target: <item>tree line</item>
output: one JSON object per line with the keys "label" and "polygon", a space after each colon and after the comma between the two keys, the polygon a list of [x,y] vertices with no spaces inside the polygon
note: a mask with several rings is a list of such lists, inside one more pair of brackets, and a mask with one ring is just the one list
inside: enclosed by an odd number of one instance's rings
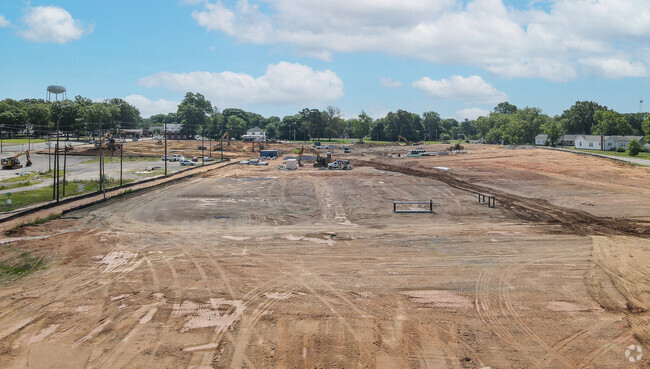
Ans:
{"label": "tree line", "polygon": [[507,102],[500,103],[487,115],[476,119],[459,121],[452,118],[442,118],[435,110],[418,114],[402,110],[387,113],[383,118],[374,119],[362,111],[356,118],[344,119],[339,108],[330,106],[322,110],[305,107],[294,115],[265,117],[259,114],[235,108],[226,108],[221,111],[201,94],[188,92],[174,113],[159,114],[143,119],[136,107],[121,99],[116,98],[98,102],[79,96],[72,100],[50,102],[40,99],[11,100],[7,99],[0,101],[0,126],[4,134],[9,136],[23,132],[30,126],[30,133],[38,136],[47,135],[55,131],[58,123],[59,130],[67,135],[86,136],[97,134],[99,130],[146,128],[174,123],[182,124],[181,133],[188,136],[200,135],[216,138],[227,131],[231,137],[240,138],[249,129],[256,126],[262,128],[270,139],[305,140],[347,137],[360,139],[367,138],[379,141],[397,141],[400,135],[410,141],[457,140],[484,140],[489,143],[510,144],[525,144],[534,143],[534,137],[541,133],[548,134],[548,144],[555,145],[563,134],[628,135],[647,135],[650,142],[650,120],[647,113],[620,113],[591,101],[579,101],[559,115],[552,117],[542,113],[541,109],[533,107],[520,108]]}

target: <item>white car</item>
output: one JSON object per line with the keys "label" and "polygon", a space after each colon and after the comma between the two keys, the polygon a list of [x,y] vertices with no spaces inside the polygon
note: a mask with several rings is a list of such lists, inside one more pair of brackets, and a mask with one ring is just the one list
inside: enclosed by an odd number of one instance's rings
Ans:
{"label": "white car", "polygon": [[181,155],[178,154],[174,154],[173,156],[172,154],[171,161],[181,161],[185,160],[185,157]]}
{"label": "white car", "polygon": [[187,165],[194,166],[195,164],[195,163],[191,161],[186,159],[182,159],[181,161],[180,159],[180,165],[183,166]]}
{"label": "white car", "polygon": [[164,156],[164,155],[161,157],[162,161],[173,161],[172,157],[168,155],[169,156]]}

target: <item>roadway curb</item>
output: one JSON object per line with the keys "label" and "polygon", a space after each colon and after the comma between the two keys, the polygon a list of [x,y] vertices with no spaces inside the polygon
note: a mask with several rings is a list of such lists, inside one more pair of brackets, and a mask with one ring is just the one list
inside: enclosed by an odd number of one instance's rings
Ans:
{"label": "roadway curb", "polygon": [[564,149],[559,148],[543,147],[536,147],[542,149],[555,151],[566,152],[575,154],[595,157],[613,160],[616,161],[632,165],[642,166],[644,165],[625,160],[615,157],[607,155],[601,154],[584,152]]}
{"label": "roadway curb", "polygon": [[[173,183],[205,173],[208,171],[203,171],[182,176],[165,181],[158,184],[137,189],[129,190],[129,188],[145,184],[201,168],[222,164],[222,162],[204,165],[200,167],[188,168],[167,176],[155,177],[140,181],[127,184],[120,187],[116,187],[106,190],[106,194],[113,193],[125,190],[124,192],[84,204],[68,209],[62,211],[62,214],[96,205],[111,199],[125,195],[142,191]],[[105,192],[100,191],[64,198],[58,202],[52,201],[45,204],[32,207],[0,219],[0,224],[2,224],[34,213],[88,198],[101,195]],[[223,168],[239,163],[235,161],[222,166]]]}

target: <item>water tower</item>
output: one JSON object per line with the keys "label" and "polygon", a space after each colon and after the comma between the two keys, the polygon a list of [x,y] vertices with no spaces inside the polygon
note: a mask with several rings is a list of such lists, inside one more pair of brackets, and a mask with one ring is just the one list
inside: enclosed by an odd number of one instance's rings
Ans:
{"label": "water tower", "polygon": [[51,95],[54,94],[55,96],[55,100],[58,101],[58,97],[59,95],[63,95],[63,100],[67,99],[66,88],[62,86],[58,85],[51,85],[47,87],[47,98],[46,96],[47,101],[51,101]]}

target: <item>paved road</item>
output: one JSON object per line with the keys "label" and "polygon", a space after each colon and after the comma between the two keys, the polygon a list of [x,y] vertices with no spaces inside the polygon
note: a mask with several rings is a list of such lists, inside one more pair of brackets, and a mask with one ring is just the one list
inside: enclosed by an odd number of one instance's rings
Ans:
{"label": "paved road", "polygon": [[626,157],[622,157],[603,154],[596,152],[593,153],[571,150],[556,148],[543,148],[545,149],[561,151],[568,152],[576,154],[589,155],[610,159],[614,160],[623,161],[645,166],[650,166],[650,160],[646,159]]}

